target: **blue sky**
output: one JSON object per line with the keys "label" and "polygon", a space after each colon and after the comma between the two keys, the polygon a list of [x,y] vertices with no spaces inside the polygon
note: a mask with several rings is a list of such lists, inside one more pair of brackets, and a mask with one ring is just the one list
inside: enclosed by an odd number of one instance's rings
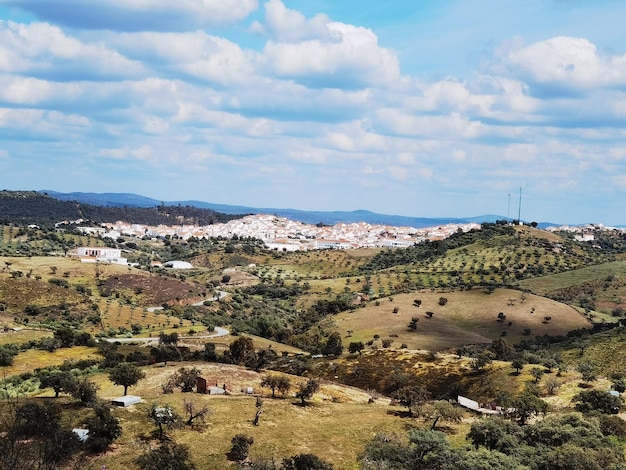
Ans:
{"label": "blue sky", "polygon": [[50,189],[59,191],[133,192],[163,200],[197,199],[216,203],[311,210],[369,210],[385,213],[427,217],[496,214],[516,216],[519,188],[523,188],[522,219],[568,223],[626,224],[622,209],[626,191],[626,40],[621,23],[626,16],[626,2],[615,0],[464,0],[315,1],[301,0],[0,0],[0,187],[7,189]]}

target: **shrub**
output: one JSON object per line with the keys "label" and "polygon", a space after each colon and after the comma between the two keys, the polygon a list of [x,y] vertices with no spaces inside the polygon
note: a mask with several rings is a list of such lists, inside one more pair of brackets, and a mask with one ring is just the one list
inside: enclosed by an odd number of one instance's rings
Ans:
{"label": "shrub", "polygon": [[231,460],[244,461],[248,456],[250,447],[251,447],[254,441],[252,437],[242,434],[237,434],[232,438],[231,443],[231,449],[229,455]]}

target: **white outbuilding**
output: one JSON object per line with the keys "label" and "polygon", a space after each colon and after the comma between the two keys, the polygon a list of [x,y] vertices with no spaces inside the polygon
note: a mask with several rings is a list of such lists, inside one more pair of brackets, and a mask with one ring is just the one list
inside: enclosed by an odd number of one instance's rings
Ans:
{"label": "white outbuilding", "polygon": [[191,263],[183,261],[175,260],[171,261],[169,261],[163,264],[164,267],[174,269],[191,269],[194,267]]}

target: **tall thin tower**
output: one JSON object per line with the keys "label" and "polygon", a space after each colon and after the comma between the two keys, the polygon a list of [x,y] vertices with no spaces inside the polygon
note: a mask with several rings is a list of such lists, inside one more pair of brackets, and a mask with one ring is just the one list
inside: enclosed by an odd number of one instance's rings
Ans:
{"label": "tall thin tower", "polygon": [[522,189],[520,186],[519,194],[519,198],[518,215],[518,224],[521,224],[521,214],[522,196]]}

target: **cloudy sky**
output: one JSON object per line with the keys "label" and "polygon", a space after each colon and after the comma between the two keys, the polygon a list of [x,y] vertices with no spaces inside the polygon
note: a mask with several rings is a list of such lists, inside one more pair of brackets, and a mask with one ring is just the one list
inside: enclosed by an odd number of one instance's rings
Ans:
{"label": "cloudy sky", "polygon": [[519,190],[523,188],[522,219],[568,223],[626,224],[626,37],[623,33],[626,3],[621,0],[73,0],[0,0],[0,187],[7,189],[50,189],[59,191],[132,192],[162,200],[197,199],[216,203],[311,210],[370,210],[383,213],[430,217],[517,214]]}

